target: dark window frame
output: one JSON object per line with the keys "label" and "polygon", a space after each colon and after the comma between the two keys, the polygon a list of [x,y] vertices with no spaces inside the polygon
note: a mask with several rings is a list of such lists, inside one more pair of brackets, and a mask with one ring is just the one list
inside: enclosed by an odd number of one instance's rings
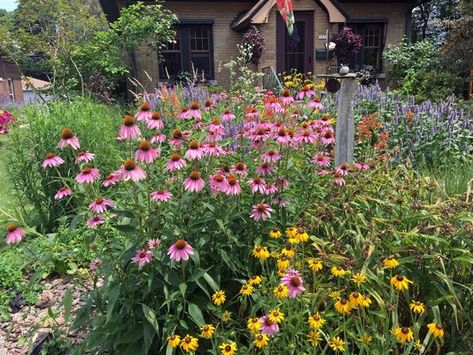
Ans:
{"label": "dark window frame", "polygon": [[[175,26],[178,37],[179,48],[167,49],[162,50],[161,55],[164,59],[167,54],[174,54],[179,53],[180,61],[180,73],[170,73],[171,80],[175,79],[175,76],[183,72],[192,72],[192,56],[199,56],[208,58],[209,72],[207,76],[207,80],[215,80],[214,59],[213,21],[214,20],[182,20]],[[208,49],[192,49],[193,42],[192,44],[191,32],[195,30],[197,27],[200,31],[204,29],[206,30],[205,36],[199,37],[202,45],[207,40]],[[165,69],[166,67],[163,61],[159,57],[159,71],[160,81],[166,81],[168,80]],[[168,48],[173,46],[171,44]]]}
{"label": "dark window frame", "polygon": [[8,94],[11,100],[14,101],[16,98],[15,92],[15,88],[14,79],[12,78],[7,78],[7,88]]}

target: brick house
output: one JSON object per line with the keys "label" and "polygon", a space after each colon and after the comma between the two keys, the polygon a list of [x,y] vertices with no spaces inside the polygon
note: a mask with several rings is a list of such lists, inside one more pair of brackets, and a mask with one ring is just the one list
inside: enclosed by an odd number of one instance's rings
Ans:
{"label": "brick house", "polygon": [[[253,24],[265,35],[265,47],[260,60],[254,69],[261,71],[265,68],[272,67],[279,73],[295,68],[303,72],[326,73],[325,49],[326,33],[330,37],[344,25],[348,25],[363,37],[363,47],[350,64],[356,67],[367,65],[373,66],[382,77],[383,69],[382,52],[387,44],[398,44],[404,36],[410,37],[411,10],[419,4],[420,0],[293,0],[295,19],[294,34],[290,37],[279,14],[274,0],[212,0],[203,1],[167,0],[164,5],[178,16],[176,44],[169,46],[164,52],[164,60],[158,61],[158,56],[145,46],[136,50],[133,56],[137,78],[143,83],[149,82],[146,73],[152,78],[154,83],[161,81],[169,75],[176,76],[179,72],[191,70],[192,65],[200,71],[204,71],[207,78],[224,86],[228,84],[228,75],[221,65],[237,55],[237,44],[241,43],[243,33]],[[110,22],[118,17],[121,8],[131,2],[130,0],[101,0],[102,6]]]}
{"label": "brick house", "polygon": [[18,103],[23,103],[23,95],[21,79],[21,75],[16,65],[5,61],[0,57],[0,104],[4,104],[13,102]]}

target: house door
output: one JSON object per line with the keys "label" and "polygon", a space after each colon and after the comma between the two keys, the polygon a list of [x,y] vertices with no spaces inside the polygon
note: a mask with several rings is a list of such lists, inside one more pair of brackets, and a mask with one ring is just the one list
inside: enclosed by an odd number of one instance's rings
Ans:
{"label": "house door", "polygon": [[295,21],[293,35],[288,34],[286,26],[280,15],[277,16],[277,26],[276,30],[277,46],[276,50],[277,54],[277,69],[278,73],[289,72],[294,69],[302,73],[313,72],[314,36],[314,12],[294,11]]}

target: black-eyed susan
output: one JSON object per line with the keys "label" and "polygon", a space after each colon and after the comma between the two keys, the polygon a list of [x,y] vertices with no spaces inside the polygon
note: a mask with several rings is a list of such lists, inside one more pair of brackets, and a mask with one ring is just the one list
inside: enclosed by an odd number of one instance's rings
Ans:
{"label": "black-eyed susan", "polygon": [[397,327],[392,330],[393,334],[399,342],[403,343],[407,342],[411,342],[413,339],[413,332],[411,328],[407,327]]}
{"label": "black-eyed susan", "polygon": [[436,338],[445,336],[444,335],[444,332],[443,327],[439,324],[434,322],[427,325],[428,331],[430,333]]}
{"label": "black-eyed susan", "polygon": [[399,291],[407,290],[409,286],[409,283],[413,283],[407,277],[400,275],[396,275],[391,278],[390,282],[394,287],[396,289]]}
{"label": "black-eyed susan", "polygon": [[221,354],[226,355],[233,355],[235,354],[237,350],[237,346],[235,342],[227,342],[229,343],[224,343],[219,346],[219,348],[221,352]]}
{"label": "black-eyed susan", "polygon": [[361,343],[366,344],[370,344],[372,342],[373,338],[373,337],[367,334],[362,334],[364,335],[361,335],[359,339],[358,339]]}
{"label": "black-eyed susan", "polygon": [[265,260],[269,258],[270,256],[270,254],[267,247],[263,246],[255,246],[253,250],[252,255],[256,258],[260,260]]}
{"label": "black-eyed susan", "polygon": [[256,335],[254,341],[254,345],[259,349],[261,349],[267,346],[269,342],[269,337],[265,334],[258,334],[260,335]]}
{"label": "black-eyed susan", "polygon": [[309,327],[315,329],[320,329],[326,322],[326,321],[318,312],[312,315],[309,315],[308,319]]}
{"label": "black-eyed susan", "polygon": [[261,284],[263,280],[262,276],[256,275],[254,276],[252,276],[248,281],[248,285],[255,286],[257,286]]}
{"label": "black-eyed susan", "polygon": [[348,300],[344,299],[339,299],[335,304],[335,308],[339,313],[344,314],[348,314],[352,310],[352,306],[350,304]]}
{"label": "black-eyed susan", "polygon": [[256,333],[256,334],[260,332],[261,326],[260,322],[258,317],[250,317],[247,322],[247,327],[252,333]]}
{"label": "black-eyed susan", "polygon": [[243,284],[239,292],[239,293],[244,296],[248,296],[252,294],[253,292],[253,286],[249,285],[250,284],[245,284],[244,286]]}
{"label": "black-eyed susan", "polygon": [[195,352],[198,348],[198,339],[189,335],[187,335],[181,340],[180,347],[186,352],[191,352],[191,351]]}
{"label": "black-eyed susan", "polygon": [[215,305],[219,306],[223,304],[225,302],[226,298],[225,291],[221,290],[217,290],[212,296],[212,300]]}
{"label": "black-eyed susan", "polygon": [[289,291],[287,286],[283,284],[281,284],[274,288],[273,292],[276,297],[280,299],[283,299],[288,297],[288,295]]}
{"label": "black-eyed susan", "polygon": [[366,278],[365,274],[361,273],[356,273],[352,276],[351,280],[358,286],[362,285],[366,280]]}
{"label": "black-eyed susan", "polygon": [[334,290],[329,293],[329,297],[333,299],[339,299],[341,296],[341,291],[339,290]]}
{"label": "black-eyed susan", "polygon": [[268,315],[270,320],[275,323],[280,324],[284,319],[284,313],[281,312],[279,308],[278,308],[270,311]]}
{"label": "black-eyed susan", "polygon": [[420,302],[421,301],[416,301],[412,300],[409,306],[412,312],[419,314],[423,313],[425,311],[425,307],[424,303]]}
{"label": "black-eyed susan", "polygon": [[362,298],[360,306],[363,307],[369,307],[371,305],[372,301],[369,295],[363,295]]}
{"label": "black-eyed susan", "polygon": [[357,308],[362,305],[363,300],[363,296],[360,293],[356,292],[352,292],[351,294],[350,292],[349,298],[350,306],[353,308]]}
{"label": "black-eyed susan", "polygon": [[320,259],[310,258],[311,259],[307,259],[307,261],[309,269],[313,272],[317,272],[321,270],[322,270],[323,266],[322,262]]}
{"label": "black-eyed susan", "polygon": [[294,248],[290,246],[287,246],[281,250],[281,253],[286,256],[290,258],[294,258],[295,254],[295,250]]}
{"label": "black-eyed susan", "polygon": [[282,234],[281,233],[278,229],[272,229],[269,233],[269,237],[274,239],[278,239],[280,238]]}
{"label": "black-eyed susan", "polygon": [[201,336],[205,338],[211,338],[213,335],[215,331],[215,326],[214,326],[210,324],[206,324],[200,328],[201,332]]}
{"label": "black-eyed susan", "polygon": [[221,316],[221,318],[223,321],[224,322],[230,322],[232,319],[232,313],[229,311],[224,311]]}
{"label": "black-eyed susan", "polygon": [[295,238],[295,237],[297,233],[297,228],[295,227],[288,227],[290,228],[286,228],[285,232],[289,239],[290,238]]}
{"label": "black-eyed susan", "polygon": [[300,243],[304,243],[308,241],[309,240],[309,236],[307,232],[305,230],[301,229],[297,229],[295,236],[295,237],[299,242]]}
{"label": "black-eyed susan", "polygon": [[308,342],[313,346],[315,347],[321,344],[322,338],[320,332],[317,330],[311,330],[307,335]]}
{"label": "black-eyed susan", "polygon": [[336,277],[341,277],[345,275],[348,271],[344,269],[340,266],[333,266],[331,269],[331,274]]}
{"label": "black-eyed susan", "polygon": [[330,338],[329,344],[330,348],[336,352],[344,352],[345,350],[345,346],[346,342],[339,337],[337,336]]}
{"label": "black-eyed susan", "polygon": [[168,345],[172,348],[176,348],[179,345],[181,341],[181,337],[178,335],[172,335],[167,338]]}
{"label": "black-eyed susan", "polygon": [[395,268],[399,266],[399,262],[393,257],[392,256],[385,258],[383,261],[384,266],[391,269]]}
{"label": "black-eyed susan", "polygon": [[414,344],[415,349],[419,351],[423,351],[424,346],[423,345],[420,340],[421,339],[417,339]]}
{"label": "black-eyed susan", "polygon": [[284,271],[288,269],[290,265],[290,260],[287,256],[283,255],[277,260],[277,267],[279,271]]}

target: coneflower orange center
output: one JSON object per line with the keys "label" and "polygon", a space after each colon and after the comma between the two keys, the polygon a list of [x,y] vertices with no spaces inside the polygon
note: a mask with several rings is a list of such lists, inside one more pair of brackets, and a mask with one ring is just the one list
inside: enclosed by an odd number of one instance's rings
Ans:
{"label": "coneflower orange center", "polygon": [[192,102],[191,106],[189,107],[193,110],[197,110],[201,107],[200,106],[197,102]]}
{"label": "coneflower orange center", "polygon": [[125,170],[130,171],[134,170],[136,167],[136,163],[132,160],[130,159],[125,161],[124,166]]}
{"label": "coneflower orange center", "polygon": [[257,177],[253,179],[254,184],[261,184],[262,182],[261,178]]}
{"label": "coneflower orange center", "polygon": [[205,104],[205,107],[210,107],[212,105],[212,101],[209,99],[207,99],[204,104]]}
{"label": "coneflower orange center", "polygon": [[196,171],[192,171],[190,175],[190,179],[195,180],[199,180],[201,178],[201,174],[200,173]]}
{"label": "coneflower orange center", "polygon": [[82,170],[82,173],[88,174],[91,173],[92,169],[90,166],[84,166]]}
{"label": "coneflower orange center", "polygon": [[12,232],[14,232],[17,228],[17,226],[15,224],[11,223],[12,224],[7,224],[6,229],[7,227],[7,231],[11,233]]}
{"label": "coneflower orange center", "polygon": [[189,148],[195,150],[199,148],[199,146],[198,142],[194,141],[192,141],[189,146]]}
{"label": "coneflower orange center", "polygon": [[228,179],[228,184],[231,186],[235,185],[237,182],[235,178],[236,177],[230,176]]}
{"label": "coneflower orange center", "polygon": [[143,140],[140,142],[139,149],[145,151],[149,151],[151,149],[151,145],[148,141],[144,140]]}
{"label": "coneflower orange center", "polygon": [[217,174],[214,178],[215,181],[219,182],[223,182],[224,180],[224,176],[219,174],[218,176]]}
{"label": "coneflower orange center", "polygon": [[134,117],[130,116],[131,115],[126,115],[124,119],[123,124],[128,127],[130,127],[134,125],[135,125],[135,121]]}
{"label": "coneflower orange center", "polygon": [[295,276],[293,277],[292,277],[290,281],[292,286],[295,287],[297,287],[301,285],[301,281],[299,277]]}
{"label": "coneflower orange center", "polygon": [[245,165],[244,164],[240,162],[241,163],[237,163],[235,167],[237,171],[238,170],[241,171],[245,169]]}
{"label": "coneflower orange center", "polygon": [[290,93],[288,89],[284,89],[282,93],[283,96],[285,97],[289,97],[290,95]]}
{"label": "coneflower orange center", "polygon": [[182,158],[181,157],[180,155],[175,153],[176,154],[172,154],[171,156],[171,160],[174,162],[177,162],[178,161]]}
{"label": "coneflower orange center", "polygon": [[150,105],[148,103],[144,102],[141,107],[141,111],[150,111]]}
{"label": "coneflower orange center", "polygon": [[64,139],[70,139],[74,137],[74,132],[69,128],[64,128],[61,132],[61,138]]}
{"label": "coneflower orange center", "polygon": [[279,129],[278,131],[278,135],[281,137],[287,136],[286,135],[287,133],[285,129],[281,128],[283,129]]}
{"label": "coneflower orange center", "polygon": [[258,212],[262,213],[266,211],[266,206],[265,208],[264,204],[258,204],[257,207]]}
{"label": "coneflower orange center", "polygon": [[231,112],[229,109],[225,109],[224,114],[230,114]]}
{"label": "coneflower orange center", "polygon": [[179,250],[181,250],[185,248],[186,247],[186,243],[185,240],[181,239],[175,242],[175,247]]}
{"label": "coneflower orange center", "polygon": [[160,116],[159,112],[154,111],[151,116],[151,119],[154,120],[159,120],[161,119]]}
{"label": "coneflower orange center", "polygon": [[176,138],[181,138],[182,136],[182,132],[180,130],[176,129],[174,130],[173,131],[173,137]]}
{"label": "coneflower orange center", "polygon": [[104,199],[100,197],[98,198],[96,198],[95,203],[98,204],[102,204],[104,201]]}
{"label": "coneflower orange center", "polygon": [[220,124],[220,120],[217,118],[216,118],[212,120],[211,124],[214,125],[219,125]]}
{"label": "coneflower orange center", "polygon": [[50,159],[55,157],[55,154],[53,153],[47,153],[46,155],[46,159]]}

